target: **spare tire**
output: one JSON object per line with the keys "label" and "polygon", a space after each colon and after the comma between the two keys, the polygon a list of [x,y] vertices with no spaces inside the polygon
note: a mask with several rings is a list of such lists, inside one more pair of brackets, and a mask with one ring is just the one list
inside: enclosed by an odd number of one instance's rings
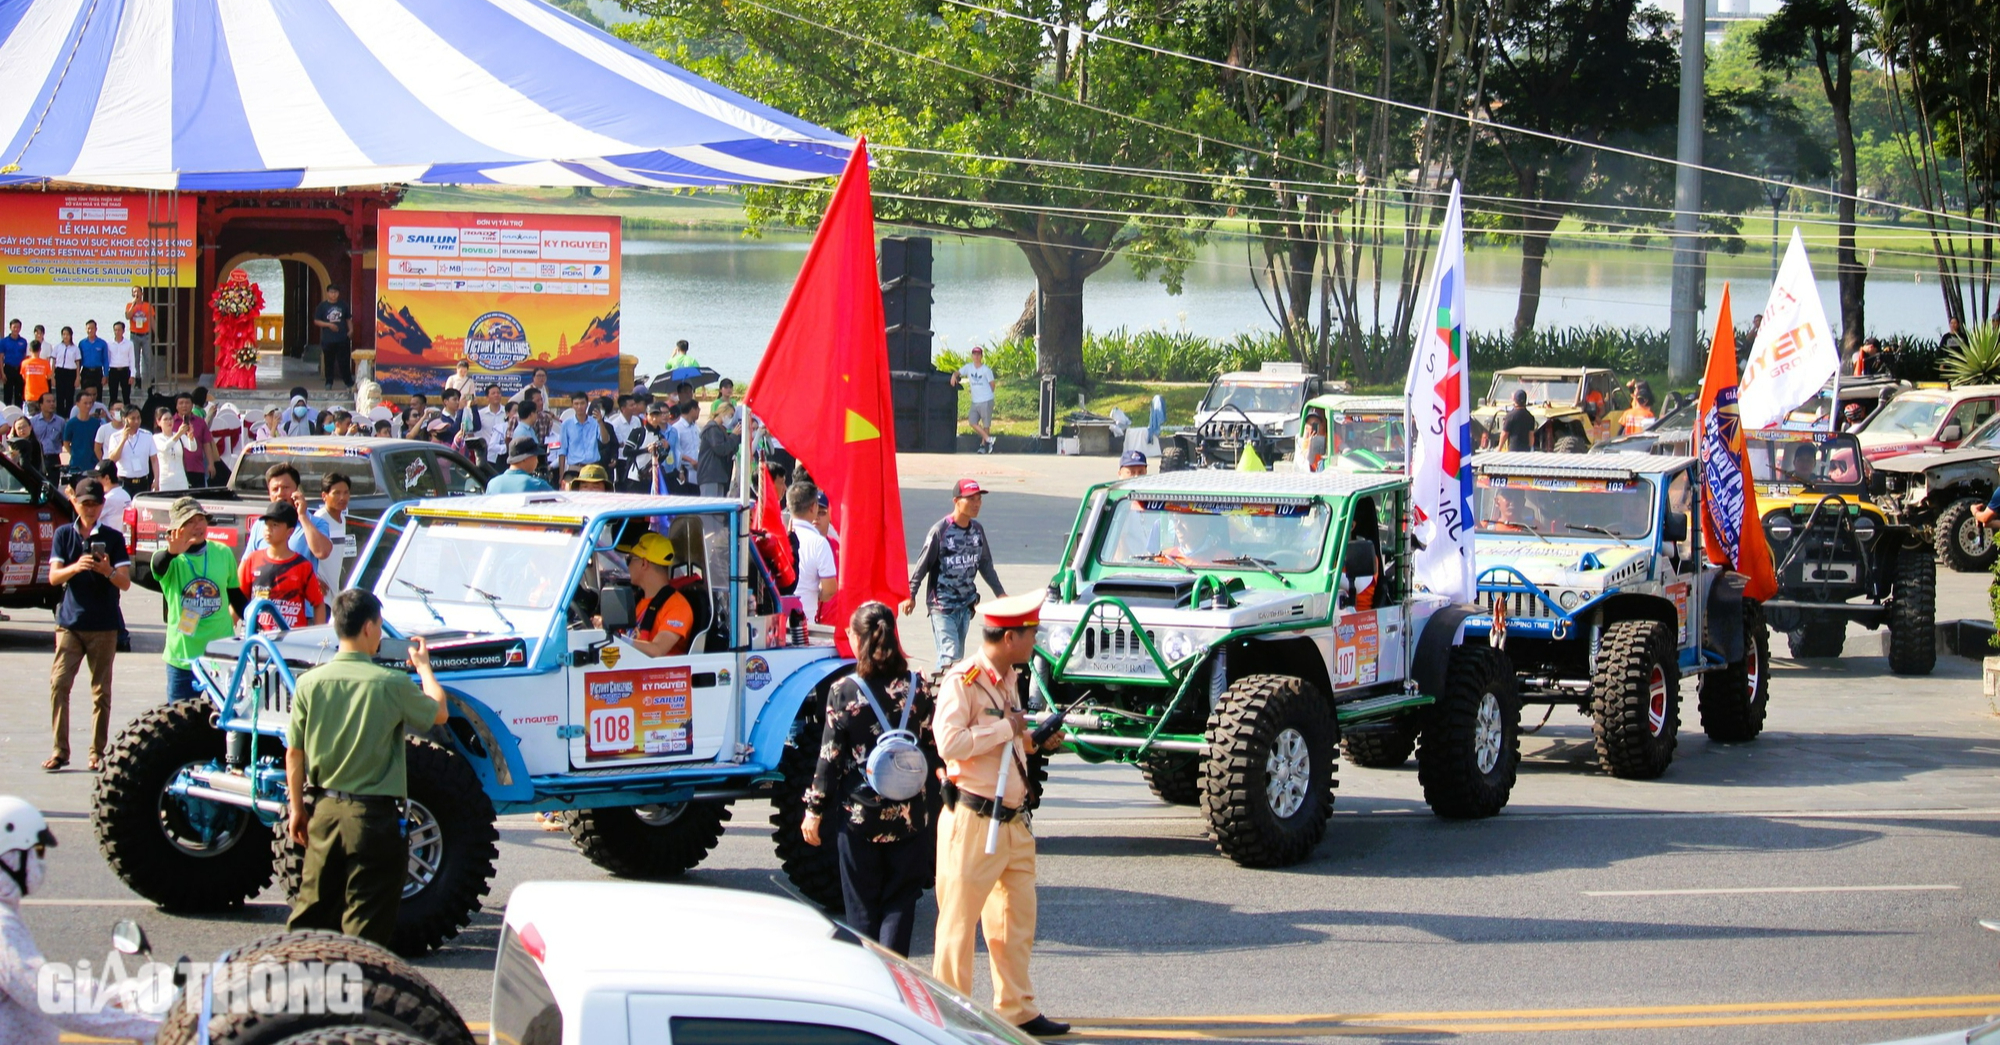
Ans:
{"label": "spare tire", "polygon": [[279,1045],[430,1045],[422,1039],[393,1029],[361,1025],[347,1025],[316,1029],[284,1039]]}
{"label": "spare tire", "polygon": [[[476,1045],[474,1037],[453,1004],[413,967],[383,948],[354,937],[326,931],[301,931],[260,938],[232,952],[212,970],[213,995],[208,1026],[210,1045],[274,1045],[300,1035],[329,1028],[375,1028],[409,1035],[431,1045]],[[157,1038],[157,1045],[193,1045],[204,992],[190,989],[169,1008]],[[289,998],[293,986],[288,980],[302,969],[320,978],[320,1004],[310,1004],[313,995],[308,990],[303,1012],[288,1011],[293,1005],[256,1005],[260,991],[284,991]],[[251,1003],[239,1006],[228,1003],[239,997]],[[361,989],[354,991],[353,978],[358,974]]]}

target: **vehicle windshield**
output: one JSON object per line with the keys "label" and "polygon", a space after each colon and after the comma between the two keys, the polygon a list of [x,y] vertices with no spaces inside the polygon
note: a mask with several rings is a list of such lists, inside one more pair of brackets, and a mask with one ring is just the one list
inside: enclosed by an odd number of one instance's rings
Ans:
{"label": "vehicle windshield", "polygon": [[502,606],[545,610],[567,596],[570,572],[583,537],[577,528],[529,524],[420,519],[415,532],[406,539],[383,593],[392,598],[416,599],[419,587],[432,604],[488,604],[483,592],[493,595]]}
{"label": "vehicle windshield", "polygon": [[1368,413],[1335,413],[1330,416],[1326,454],[1330,458],[1352,451],[1367,451],[1378,456],[1388,463],[1399,466],[1404,462],[1406,453],[1403,415],[1399,412],[1372,412]]}
{"label": "vehicle windshield", "polygon": [[1573,405],[1579,402],[1580,379],[1574,378],[1525,378],[1496,374],[1489,398],[1490,404],[1510,404],[1516,391],[1526,391],[1528,402]]}
{"label": "vehicle windshield", "polygon": [[1947,411],[1949,403],[1941,399],[1925,397],[1903,396],[1892,400],[1877,410],[1864,429],[1870,433],[1888,433],[1917,438],[1927,438],[1932,434]]}
{"label": "vehicle windshield", "polygon": [[1262,381],[1225,381],[1218,380],[1210,388],[1199,409],[1203,413],[1210,413],[1232,405],[1246,413],[1271,413],[1295,416],[1302,408],[1304,385],[1298,382]]}
{"label": "vehicle windshield", "polygon": [[308,456],[266,451],[257,451],[244,454],[233,478],[232,487],[235,492],[262,500],[266,495],[265,472],[271,465],[288,462],[300,472],[300,489],[307,492],[308,497],[316,498],[326,475],[337,471],[349,477],[352,497],[364,498],[380,494],[369,458],[343,455]]}
{"label": "vehicle windshield", "polygon": [[1809,486],[1853,486],[1863,481],[1862,456],[1858,443],[1850,436],[1827,440],[1812,433],[1768,433],[1746,432],[1746,445],[1755,482],[1766,484],[1793,484]]}
{"label": "vehicle windshield", "polygon": [[1217,499],[1182,500],[1138,494],[1115,504],[1100,552],[1100,562],[1109,565],[1175,565],[1191,569],[1220,568],[1249,571],[1304,572],[1318,567],[1331,513],[1323,504],[1277,504]]}
{"label": "vehicle windshield", "polygon": [[933,977],[929,972],[863,937],[861,943],[885,962],[905,999],[905,1004],[913,1004],[908,992],[920,989],[929,995],[934,1007],[944,1022],[944,1029],[955,1038],[971,1045],[1034,1045],[1036,1040]]}
{"label": "vehicle windshield", "polygon": [[2000,417],[1997,417],[1975,430],[1962,446],[1972,448],[1990,450],[2000,450]]}
{"label": "vehicle windshield", "polygon": [[1651,530],[1655,500],[1652,482],[1642,479],[1563,478],[1480,475],[1476,481],[1478,522],[1476,532],[1500,535],[1540,534],[1545,536],[1596,539],[1611,537],[1630,539],[1647,536]]}

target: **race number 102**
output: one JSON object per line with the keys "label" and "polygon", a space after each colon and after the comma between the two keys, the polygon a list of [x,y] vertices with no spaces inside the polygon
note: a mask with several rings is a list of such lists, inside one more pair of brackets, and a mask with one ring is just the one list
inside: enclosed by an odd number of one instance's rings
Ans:
{"label": "race number 102", "polygon": [[595,710],[590,715],[589,747],[594,752],[622,752],[634,749],[635,713],[633,709],[621,707]]}

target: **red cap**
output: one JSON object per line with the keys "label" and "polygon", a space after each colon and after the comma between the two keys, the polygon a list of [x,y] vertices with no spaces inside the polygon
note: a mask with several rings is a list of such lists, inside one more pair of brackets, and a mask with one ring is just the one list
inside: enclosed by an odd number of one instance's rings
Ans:
{"label": "red cap", "polygon": [[983,494],[987,492],[973,479],[965,478],[956,482],[954,497],[960,498]]}
{"label": "red cap", "polygon": [[998,597],[978,605],[977,611],[987,626],[998,628],[1032,628],[1038,626],[1040,614],[1046,596],[1042,592]]}

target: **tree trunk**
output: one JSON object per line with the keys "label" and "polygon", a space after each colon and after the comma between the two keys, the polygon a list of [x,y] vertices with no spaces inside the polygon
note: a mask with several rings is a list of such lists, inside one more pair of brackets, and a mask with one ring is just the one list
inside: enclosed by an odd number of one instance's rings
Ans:
{"label": "tree trunk", "polygon": [[1085,281],[1116,257],[1116,247],[1088,243],[1088,234],[1044,225],[1016,240],[1035,274],[1041,295],[1042,328],[1037,350],[1039,372],[1088,388],[1089,382],[1083,363],[1083,290]]}
{"label": "tree trunk", "polygon": [[1034,291],[1029,291],[1023,309],[1020,315],[1001,337],[1003,341],[1023,340],[1032,338],[1035,332],[1036,308],[1036,295]]}
{"label": "tree trunk", "polygon": [[1545,264],[1551,235],[1560,221],[1560,216],[1550,217],[1529,215],[1522,218],[1522,253],[1519,298],[1512,334],[1517,340],[1531,334],[1535,328]]}
{"label": "tree trunk", "polygon": [[1855,244],[1858,176],[1856,150],[1848,105],[1837,105],[1832,108],[1839,158],[1839,181],[1841,196],[1837,201],[1837,282],[1840,301],[1842,357],[1851,355],[1867,335],[1864,308],[1864,290],[1867,271],[1859,262]]}

